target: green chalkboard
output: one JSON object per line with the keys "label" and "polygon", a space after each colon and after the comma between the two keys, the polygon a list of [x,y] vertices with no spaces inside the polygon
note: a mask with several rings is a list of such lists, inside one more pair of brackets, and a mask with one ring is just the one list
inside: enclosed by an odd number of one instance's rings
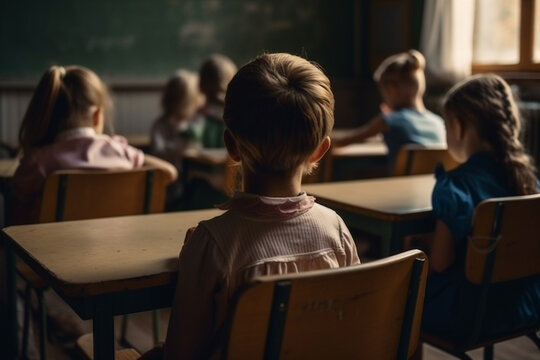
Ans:
{"label": "green chalkboard", "polygon": [[224,53],[240,65],[262,52],[291,52],[319,62],[330,75],[345,76],[353,74],[354,0],[87,0],[0,0],[0,79],[36,78],[51,64],[80,64],[94,69],[99,75],[117,78],[161,78],[181,67],[196,70],[203,59],[213,53]]}

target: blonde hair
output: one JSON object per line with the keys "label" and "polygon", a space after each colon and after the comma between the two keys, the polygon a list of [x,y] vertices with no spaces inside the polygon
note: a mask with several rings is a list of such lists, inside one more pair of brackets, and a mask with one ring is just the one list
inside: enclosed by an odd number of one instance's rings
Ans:
{"label": "blonde hair", "polygon": [[202,96],[199,91],[198,84],[198,75],[192,71],[184,70],[179,70],[169,79],[164,89],[161,101],[163,111],[165,116],[170,116],[177,115],[184,116],[183,114],[190,104],[196,103],[199,106],[202,102]]}
{"label": "blonde hair", "polygon": [[480,74],[469,78],[455,85],[447,94],[443,102],[443,113],[445,117],[453,116],[460,121],[472,124],[483,139],[491,145],[497,159],[501,161],[507,173],[507,185],[519,195],[523,195],[537,193],[535,170],[532,160],[526,153],[519,139],[521,127],[520,115],[510,87],[500,76],[493,74]]}
{"label": "blonde hair", "polygon": [[261,55],[240,69],[229,85],[225,100],[224,120],[228,129],[238,144],[242,165],[257,173],[289,174],[302,165],[307,165],[307,161],[331,130],[334,124],[334,99],[329,80],[319,67],[300,57],[284,53]]}
{"label": "blonde hair", "polygon": [[214,54],[204,61],[199,71],[200,83],[200,90],[206,97],[208,102],[216,102],[220,104],[224,104],[225,95],[228,83],[229,83],[237,71],[237,67],[232,60],[225,56],[220,54]]}
{"label": "blonde hair", "polygon": [[19,141],[23,149],[38,148],[53,143],[55,138],[60,132],[73,128],[84,126],[92,126],[92,107],[102,107],[107,118],[112,106],[108,92],[106,87],[95,73],[88,69],[80,66],[71,66],[65,67],[53,66],[44,73],[35,90],[22,122],[19,132]]}
{"label": "blonde hair", "polygon": [[411,49],[409,51],[393,55],[385,59],[378,67],[374,73],[374,79],[381,87],[391,83],[404,83],[419,87],[419,80],[418,76],[420,73],[423,77],[423,72],[425,68],[425,58],[420,52]]}

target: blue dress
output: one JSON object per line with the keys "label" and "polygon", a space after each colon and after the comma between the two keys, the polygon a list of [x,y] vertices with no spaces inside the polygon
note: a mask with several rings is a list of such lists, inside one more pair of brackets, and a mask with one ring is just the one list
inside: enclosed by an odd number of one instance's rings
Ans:
{"label": "blue dress", "polygon": [[382,115],[389,129],[384,134],[384,140],[388,148],[389,164],[392,170],[397,153],[402,146],[406,144],[431,145],[436,144],[446,144],[446,133],[444,123],[441,117],[427,110],[423,112],[410,108],[405,108]]}
{"label": "blue dress", "polygon": [[[500,163],[489,152],[481,152],[473,155],[466,162],[455,169],[447,172],[441,167],[435,169],[436,183],[432,195],[433,215],[447,225],[455,242],[455,262],[443,272],[431,272],[427,283],[422,326],[426,330],[465,337],[472,326],[465,321],[472,319],[474,309],[470,308],[468,301],[479,288],[465,283],[464,266],[468,236],[471,231],[473,212],[477,204],[488,198],[516,195],[507,187],[505,173]],[[489,297],[498,299],[490,302],[494,305],[487,310],[488,323],[484,326],[482,332],[483,336],[492,336],[509,329],[519,328],[526,324],[540,324],[540,277],[536,276],[519,282],[494,284],[490,289]]]}

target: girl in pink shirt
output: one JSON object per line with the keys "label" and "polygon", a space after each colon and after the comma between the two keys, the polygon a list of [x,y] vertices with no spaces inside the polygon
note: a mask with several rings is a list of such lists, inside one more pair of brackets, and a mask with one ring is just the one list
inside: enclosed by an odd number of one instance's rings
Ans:
{"label": "girl in pink shirt", "polygon": [[[240,163],[243,182],[243,192],[236,193],[230,201],[220,207],[227,211],[215,218],[202,222],[188,234],[180,254],[177,284],[164,351],[164,359],[199,359],[212,357],[222,350],[226,336],[225,320],[230,309],[232,296],[240,287],[255,276],[294,273],[312,270],[343,267],[359,263],[356,247],[350,233],[341,218],[333,211],[321,205],[301,190],[302,175],[310,171],[331,145],[329,135],[334,123],[334,100],[328,79],[319,68],[306,60],[289,54],[265,54],[242,67],[228,86],[225,102],[224,118],[226,126],[225,143],[231,158]],[[153,355],[162,356],[156,348]],[[149,353],[143,358],[151,358]]]}
{"label": "girl in pink shirt", "polygon": [[111,101],[106,87],[96,74],[90,70],[79,66],[71,66],[65,67],[53,66],[45,72],[38,84],[22,122],[19,134],[19,139],[23,154],[20,164],[12,180],[15,211],[13,223],[30,223],[37,222],[39,218],[41,195],[45,181],[52,172],[63,169],[128,169],[140,167],[146,164],[162,168],[168,173],[171,181],[177,177],[176,169],[168,163],[147,155],[127,144],[125,138],[117,136],[112,137],[103,134],[104,122],[111,106]]}

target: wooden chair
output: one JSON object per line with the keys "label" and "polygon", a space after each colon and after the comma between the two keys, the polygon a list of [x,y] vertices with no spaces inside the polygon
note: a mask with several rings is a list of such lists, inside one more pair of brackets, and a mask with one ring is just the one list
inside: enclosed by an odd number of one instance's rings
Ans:
{"label": "wooden chair", "polygon": [[[47,222],[88,219],[105,217],[134,215],[160,212],[164,211],[166,185],[168,180],[164,171],[152,168],[142,168],[130,170],[66,170],[56,171],[47,178],[43,191],[40,218],[41,223]],[[35,290],[38,300],[38,308],[40,328],[40,350],[41,358],[45,360],[46,348],[46,314],[43,299],[43,292],[49,285],[24,263],[18,262],[17,271],[26,282],[22,353],[26,355],[28,335],[31,289]],[[157,342],[159,337],[158,314],[154,312],[154,341]],[[125,340],[125,333],[126,325],[124,320],[121,337]]]}
{"label": "wooden chair", "polygon": [[424,146],[413,144],[408,144],[400,148],[396,157],[393,175],[396,176],[401,176],[427,174],[433,173],[437,164],[442,163],[445,169],[448,170],[455,168],[458,164],[451,156],[448,152],[446,146]]}
{"label": "wooden chair", "polygon": [[230,319],[228,341],[223,353],[223,358],[236,359],[407,359],[414,351],[417,346],[427,272],[427,260],[425,254],[418,250],[411,250],[388,258],[361,265],[338,269],[315,271],[290,275],[261,277],[239,293]]}
{"label": "wooden chair", "polygon": [[465,270],[466,279],[474,293],[467,295],[471,300],[464,309],[460,309],[461,322],[469,332],[458,337],[425,332],[421,333],[421,339],[461,359],[471,359],[464,352],[484,346],[484,359],[493,359],[493,344],[516,336],[528,335],[540,349],[540,341],[534,333],[540,328],[540,323],[533,327],[525,327],[496,335],[482,334],[485,321],[490,314],[485,313],[489,302],[495,300],[488,296],[488,291],[493,284],[518,280],[534,275],[540,275],[540,194],[490,199],[479,204],[474,212],[473,228],[466,255]]}

